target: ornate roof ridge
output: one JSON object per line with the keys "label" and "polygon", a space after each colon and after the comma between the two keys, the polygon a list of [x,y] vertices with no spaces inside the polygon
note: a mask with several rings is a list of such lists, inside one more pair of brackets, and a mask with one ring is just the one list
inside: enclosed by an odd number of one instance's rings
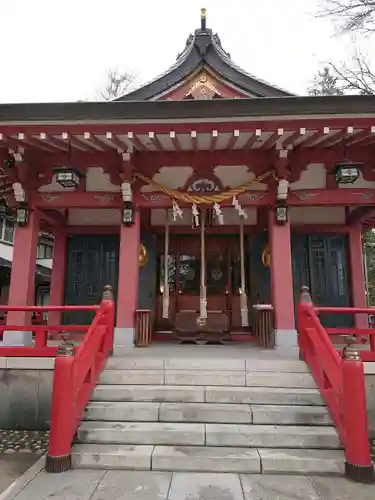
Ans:
{"label": "ornate roof ridge", "polygon": [[160,98],[177,86],[192,74],[201,65],[206,65],[222,76],[223,80],[233,85],[250,97],[289,97],[295,95],[264,80],[260,79],[244,70],[231,59],[230,53],[224,50],[218,33],[213,33],[212,29],[206,27],[206,11],[202,8],[201,17],[201,26],[188,36],[184,49],[178,54],[175,62],[170,67],[160,74],[131,92],[116,99],[121,101],[134,100],[154,100]]}

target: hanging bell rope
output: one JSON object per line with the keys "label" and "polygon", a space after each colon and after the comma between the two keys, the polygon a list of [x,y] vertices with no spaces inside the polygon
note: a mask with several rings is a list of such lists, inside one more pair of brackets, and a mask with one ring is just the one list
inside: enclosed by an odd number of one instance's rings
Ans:
{"label": "hanging bell rope", "polygon": [[169,267],[168,262],[169,264],[169,213],[167,209],[166,212],[165,232],[164,253],[164,283],[163,288],[162,311],[162,319],[169,319],[169,305],[170,301],[169,284],[168,273]]}
{"label": "hanging bell rope", "polygon": [[248,305],[246,289],[245,261],[244,240],[244,218],[242,215],[240,218],[240,264],[241,282],[240,301],[241,323],[242,327],[249,327],[248,310]]}
{"label": "hanging bell rope", "polygon": [[198,323],[202,326],[206,323],[207,317],[207,303],[206,286],[205,263],[205,214],[203,210],[201,213],[200,235],[201,239],[200,243],[201,261],[201,271],[200,276],[201,280],[200,287],[200,315],[198,319]]}

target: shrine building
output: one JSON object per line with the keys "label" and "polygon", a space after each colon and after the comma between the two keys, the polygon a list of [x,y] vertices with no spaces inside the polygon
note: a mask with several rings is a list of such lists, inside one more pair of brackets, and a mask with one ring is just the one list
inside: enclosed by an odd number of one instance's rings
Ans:
{"label": "shrine building", "polygon": [[[50,286],[50,305],[83,305],[99,303],[104,284],[112,284],[116,299],[115,346],[134,346],[137,310],[146,311],[154,342],[186,338],[253,341],[255,310],[272,310],[276,346],[297,345],[295,305],[302,285],[308,285],[316,305],[366,307],[365,277],[362,253],[362,232],[373,227],[375,219],[375,96],[297,96],[249,74],[235,64],[217,36],[206,24],[206,14],[203,8],[200,27],[191,34],[174,64],[159,77],[114,101],[0,105],[0,158],[2,169],[1,214],[15,213],[16,224],[8,303],[12,305],[31,305],[35,298],[38,234],[46,233],[54,236],[54,250]],[[53,312],[48,315],[49,324],[86,324],[92,317],[82,312],[63,315]],[[321,319],[326,326],[366,326],[366,317],[326,316]],[[31,332],[4,332],[5,345],[29,343]],[[7,324],[26,325],[28,320],[25,312],[8,312]]]}

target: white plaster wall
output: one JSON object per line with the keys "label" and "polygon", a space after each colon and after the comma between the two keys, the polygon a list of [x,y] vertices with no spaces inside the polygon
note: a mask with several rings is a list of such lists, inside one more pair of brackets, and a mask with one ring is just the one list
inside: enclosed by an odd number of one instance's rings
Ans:
{"label": "white plaster wall", "polygon": [[117,209],[70,209],[68,213],[68,225],[91,226],[99,225],[100,226],[106,226],[119,225],[121,222],[121,211]]}
{"label": "white plaster wall", "polygon": [[294,182],[290,185],[291,190],[308,189],[324,189],[326,186],[326,170],[324,164],[309,164],[307,168],[301,173],[301,177],[298,181]]}
{"label": "white plaster wall", "polygon": [[[255,178],[255,174],[251,171],[247,165],[238,165],[232,166],[220,165],[214,168],[214,172],[224,187],[228,187],[233,188],[237,187],[242,184]],[[267,185],[255,183],[251,186],[251,190],[267,190]]]}
{"label": "white plaster wall", "polygon": [[[172,189],[183,189],[186,183],[193,173],[193,168],[189,166],[174,167],[172,166],[170,167],[161,167],[158,173],[153,176],[152,180],[157,183]],[[141,192],[146,192],[159,191],[159,189],[151,185],[142,185]]]}
{"label": "white plaster wall", "polygon": [[[171,226],[192,226],[192,213],[190,208],[187,208],[183,210],[183,218],[181,219],[178,217],[176,221],[173,220],[172,210],[168,210],[168,219]],[[232,208],[228,207],[222,209],[224,217],[224,225],[239,225],[240,221],[237,212]],[[151,225],[156,226],[164,226],[166,222],[166,209],[153,209],[151,212]],[[246,212],[249,218],[243,222],[246,225],[257,225],[257,212],[256,208],[250,208],[246,207]],[[218,225],[217,220],[214,225]]]}
{"label": "white plaster wall", "polygon": [[328,206],[326,207],[291,207],[289,213],[289,217],[292,225],[301,224],[344,224],[346,218],[345,207]]}
{"label": "white plaster wall", "polygon": [[86,180],[86,191],[94,192],[97,191],[119,192],[121,188],[117,185],[112,184],[109,174],[105,173],[102,167],[89,167],[87,171]]}

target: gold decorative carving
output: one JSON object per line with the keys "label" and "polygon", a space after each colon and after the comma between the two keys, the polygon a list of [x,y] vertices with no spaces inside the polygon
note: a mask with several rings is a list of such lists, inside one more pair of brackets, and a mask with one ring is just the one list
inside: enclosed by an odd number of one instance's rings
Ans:
{"label": "gold decorative carving", "polygon": [[264,266],[269,268],[271,265],[271,254],[270,249],[268,245],[266,245],[262,251],[261,256],[262,263]]}
{"label": "gold decorative carving", "polygon": [[45,194],[39,194],[40,197],[44,202],[51,203],[61,198],[62,195],[53,195],[49,194],[43,195]]}
{"label": "gold decorative carving", "polygon": [[146,247],[141,243],[140,242],[139,251],[139,267],[143,267],[147,264],[148,260],[148,255]]}
{"label": "gold decorative carving", "polygon": [[101,203],[109,203],[113,201],[117,198],[117,195],[110,195],[106,194],[104,195],[97,195],[93,196],[93,199],[97,200]]}
{"label": "gold decorative carving", "polygon": [[220,96],[220,93],[215,86],[215,82],[207,73],[203,72],[198,77],[191,85],[186,97],[190,96],[197,100],[207,100],[212,99],[215,95]]}

